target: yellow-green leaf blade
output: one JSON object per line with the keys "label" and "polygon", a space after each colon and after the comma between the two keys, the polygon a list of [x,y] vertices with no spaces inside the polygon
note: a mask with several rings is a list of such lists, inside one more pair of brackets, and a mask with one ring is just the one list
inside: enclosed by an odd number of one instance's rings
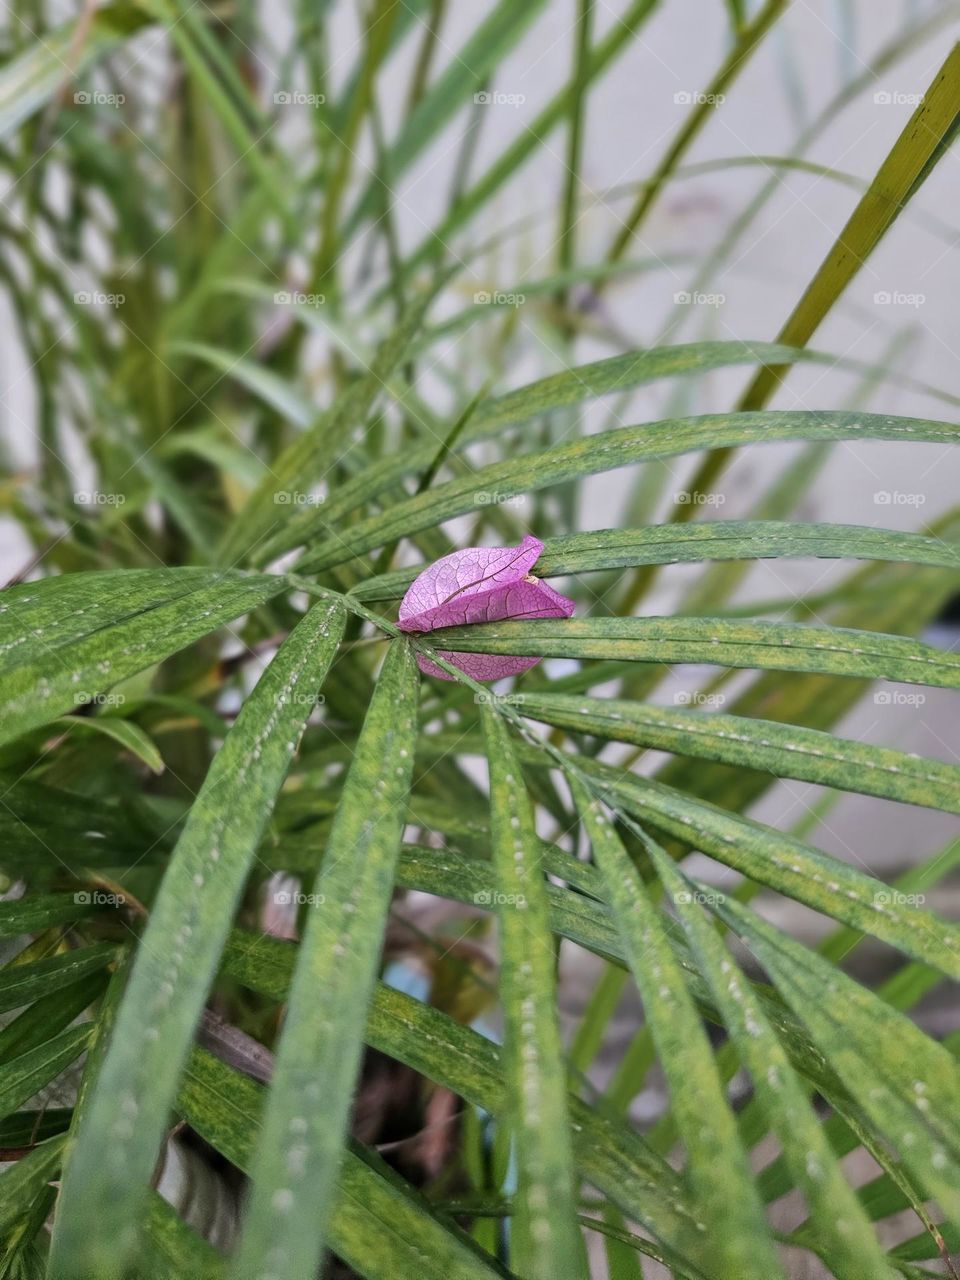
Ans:
{"label": "yellow-green leaf blade", "polygon": [[770,1280],[783,1274],[737,1132],[736,1124],[717,1072],[709,1041],[654,906],[639,875],[601,807],[580,782],[571,783],[579,811],[607,885],[611,907],[643,1001],[644,1009],[670,1089],[672,1105],[687,1155],[686,1175],[695,1194],[695,1206],[705,1229],[702,1246],[717,1274],[742,1277],[746,1280]]}
{"label": "yellow-green leaf blade", "polygon": [[485,703],[482,708],[490,776],[491,828],[501,948],[500,987],[504,1014],[508,1088],[518,1170],[517,1209],[511,1250],[516,1270],[531,1280],[547,1280],[576,1271],[578,1258],[584,1266],[583,1244],[576,1218],[577,1201],[566,1094],[566,1075],[556,1014],[555,954],[550,929],[544,872],[530,802],[524,789],[519,763],[501,718]]}
{"label": "yellow-green leaf blade", "polygon": [[340,605],[323,603],[312,609],[292,632],[246,702],[209,771],[174,852],[139,949],[114,1032],[63,1186],[55,1253],[62,1276],[88,1277],[116,1269],[134,1248],[140,1208],[179,1076],[239,897],[264,828],[319,689],[337,649],[345,619]]}
{"label": "yellow-green leaf blade", "polygon": [[794,725],[699,710],[653,706],[626,700],[524,693],[520,709],[523,715],[553,726],[695,758],[703,758],[769,772],[779,778],[792,778],[956,813],[960,812],[960,767]]}
{"label": "yellow-green leaf blade", "polygon": [[735,963],[696,899],[697,889],[652,842],[649,848],[662,883],[675,904],[698,965],[709,986],[743,1063],[751,1075],[756,1092],[781,1145],[796,1185],[801,1188],[830,1252],[832,1266],[840,1280],[859,1280],[866,1272],[880,1280],[893,1275],[859,1201],[843,1175],[804,1087],[744,974]]}
{"label": "yellow-green leaf blade", "polygon": [[400,847],[415,750],[418,676],[410,645],[402,639],[392,642],[368,710],[314,888],[314,902],[309,911],[253,1173],[254,1187],[233,1275],[240,1280],[256,1280],[266,1272],[282,1275],[311,1275],[320,1261],[359,1060],[368,1003],[374,982]]}
{"label": "yellow-green leaf blade", "polygon": [[836,627],[709,618],[665,617],[575,618],[496,623],[439,630],[430,634],[430,644],[439,650],[663,663],[703,663],[740,668],[826,673],[922,684],[947,688],[960,688],[960,656],[907,637]]}

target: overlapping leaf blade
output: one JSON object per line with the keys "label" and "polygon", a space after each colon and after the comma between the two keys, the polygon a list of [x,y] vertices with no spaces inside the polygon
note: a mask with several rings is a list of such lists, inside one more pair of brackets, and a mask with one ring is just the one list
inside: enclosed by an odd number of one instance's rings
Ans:
{"label": "overlapping leaf blade", "polygon": [[278,790],[340,640],[344,616],[338,604],[316,605],[291,633],[251,695],[213,763],[176,848],[140,948],[96,1090],[69,1165],[58,1220],[58,1264],[63,1276],[85,1277],[114,1270],[135,1246],[138,1217],[172,1097],[241,891]]}
{"label": "overlapping leaf blade", "polygon": [[[8,589],[0,599],[5,608],[3,633],[8,635],[5,668],[0,676],[0,743],[8,741],[73,709],[133,674],[178,651],[278,594],[286,585],[281,578],[235,572],[200,572],[188,570],[144,571],[143,575],[111,574],[105,585],[98,573],[53,580]],[[99,597],[102,584],[108,592],[102,603]]]}
{"label": "overlapping leaf blade", "polygon": [[392,643],[371,701],[315,885],[260,1141],[252,1172],[254,1187],[235,1267],[235,1276],[253,1279],[268,1270],[284,1274],[310,1274],[320,1260],[359,1059],[366,1009],[377,967],[404,822],[403,805],[409,791],[415,749],[418,678],[412,651],[404,639]]}
{"label": "overlapping leaf blade", "polygon": [[779,778],[794,778],[909,803],[960,813],[960,767],[843,738],[816,730],[716,712],[651,706],[627,700],[534,694],[523,694],[522,712],[533,719],[581,733],[688,756],[710,759],[767,772]]}
{"label": "overlapping leaf blade", "polygon": [[671,663],[709,663],[728,667],[826,673],[930,685],[947,688],[960,688],[960,660],[955,653],[903,637],[837,627],[740,621],[718,618],[673,617],[597,618],[496,623],[431,632],[430,641],[438,649],[484,653],[538,655],[584,659]]}
{"label": "overlapping leaf blade", "polygon": [[489,504],[492,494],[499,503],[510,497],[641,462],[700,450],[776,441],[870,439],[944,443],[960,441],[960,427],[943,421],[897,418],[868,414],[782,411],[716,415],[662,421],[605,432],[530,455],[492,464],[401,502],[382,515],[367,517],[311,551],[300,563],[300,569],[324,569]]}
{"label": "overlapping leaf blade", "polygon": [[701,1216],[711,1269],[719,1275],[735,1275],[763,1280],[783,1275],[750,1171],[736,1132],[736,1124],[714,1065],[710,1044],[658,918],[658,911],[603,810],[581,783],[573,782],[576,803],[607,886],[611,908],[644,1003],[645,1013],[664,1068],[687,1157],[685,1172],[694,1194],[696,1211]]}
{"label": "overlapping leaf blade", "polygon": [[727,1027],[781,1145],[797,1186],[803,1190],[830,1255],[833,1269],[840,1280],[858,1280],[867,1270],[879,1280],[893,1274],[853,1190],[845,1179],[808,1098],[808,1092],[795,1070],[744,974],[732,958],[697,901],[698,890],[653,843],[648,846],[664,886],[673,901],[699,966],[716,1000]]}
{"label": "overlapping leaf blade", "polygon": [[586,1264],[576,1216],[576,1193],[566,1101],[566,1078],[556,1017],[555,962],[540,852],[530,803],[523,786],[519,764],[502,720],[485,704],[483,712],[490,780],[491,830],[502,956],[501,991],[506,1025],[505,1050],[508,1061],[508,1085],[518,1168],[517,1208],[511,1254],[519,1274],[548,1279]]}

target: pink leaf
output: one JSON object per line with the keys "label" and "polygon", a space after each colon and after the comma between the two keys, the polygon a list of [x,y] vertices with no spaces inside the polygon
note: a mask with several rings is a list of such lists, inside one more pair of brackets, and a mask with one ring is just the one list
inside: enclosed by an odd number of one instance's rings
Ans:
{"label": "pink leaf", "polygon": [[[517,548],[466,548],[443,557],[421,573],[410,586],[399,608],[398,627],[407,632],[429,632],[439,628],[512,619],[570,617],[575,604],[529,572],[542,552],[543,543],[528,534]],[[475,680],[490,681],[523,672],[540,660],[536,657],[443,652],[443,656]],[[417,656],[421,671],[443,679],[453,679],[433,663]]]}

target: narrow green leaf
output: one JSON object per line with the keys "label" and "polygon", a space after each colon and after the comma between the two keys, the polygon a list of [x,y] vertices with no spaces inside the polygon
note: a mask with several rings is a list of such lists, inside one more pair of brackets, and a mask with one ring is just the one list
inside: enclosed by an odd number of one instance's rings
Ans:
{"label": "narrow green leaf", "polygon": [[295,508],[289,504],[289,491],[308,492],[323,480],[330,469],[348,454],[351,437],[364,426],[369,413],[404,354],[421,323],[433,295],[427,292],[410,305],[395,330],[380,346],[366,371],[271,463],[270,471],[230,526],[219,550],[219,563],[234,564],[263,541],[264,547],[257,549],[260,558],[274,554],[270,537]]}
{"label": "narrow green leaf", "polygon": [[276,796],[342,635],[343,615],[338,604],[315,606],[291,633],[246,702],[209,771],[174,852],[141,943],[99,1080],[67,1171],[58,1220],[58,1260],[63,1277],[101,1275],[118,1269],[134,1249],[139,1213],[172,1098],[240,894]]}
{"label": "narrow green leaf", "polygon": [[0,1066],[0,1117],[5,1117],[21,1106],[77,1059],[89,1041],[91,1033],[91,1023],[64,1030],[52,1039]]}
{"label": "narrow green leaf", "polygon": [[749,62],[752,55],[761,45],[764,37],[783,12],[789,0],[767,0],[745,26],[737,26],[735,43],[705,91],[697,95],[683,123],[655,170],[652,177],[623,221],[608,255],[608,260],[615,261],[621,257],[655,202],[662,188],[670,179],[681,160],[710,120],[718,106],[723,104],[727,90]]}
{"label": "narrow green leaf", "polygon": [[65,716],[57,719],[54,724],[72,732],[90,731],[101,734],[113,740],[144,763],[156,774],[163,773],[164,763],[159,750],[148,734],[135,723],[115,716]]}
{"label": "narrow green leaf", "polygon": [[[458,448],[496,435],[511,427],[523,425],[553,411],[578,404],[595,397],[617,394],[662,378],[692,376],[718,368],[757,363],[769,359],[792,360],[797,352],[770,344],[732,341],[694,343],[630,352],[583,365],[546,377],[481,403],[467,421],[457,439]],[[437,442],[432,439],[406,447],[401,453],[376,460],[331,492],[322,509],[292,513],[287,525],[269,542],[269,553],[290,549],[323,531],[324,526],[402,481],[408,475],[425,474],[437,456]],[[828,356],[808,353],[798,358],[834,363]]]}
{"label": "narrow green leaf", "polygon": [[[77,598],[76,588],[95,597],[97,582],[79,584],[67,578],[15,588],[0,594],[0,602],[11,613],[13,626],[20,626],[20,604],[34,604],[33,593],[39,594],[45,611],[57,605],[58,584],[69,583],[60,604],[63,613],[41,629],[19,637],[7,658],[13,663],[0,678],[1,744],[68,712],[131,675],[180,650],[286,589],[283,579],[261,575],[206,572],[202,586],[165,602],[142,604],[133,615],[104,626],[97,611],[88,614],[79,633],[69,600]],[[62,624],[71,632],[68,643],[57,644],[55,631]],[[164,590],[168,590],[169,574],[159,571],[163,576]]]}
{"label": "narrow green leaf", "polygon": [[632,701],[545,694],[522,694],[522,715],[568,730],[696,758],[711,759],[767,772],[778,778],[793,778],[955,813],[960,812],[960,767],[802,727],[714,712],[653,706]]}
{"label": "narrow green leaf", "polygon": [[90,909],[88,905],[69,894],[34,894],[19,899],[0,902],[0,937],[12,937],[22,933],[41,932],[53,925],[69,922],[83,917]]}
{"label": "narrow green leaf", "polygon": [[236,1277],[253,1280],[267,1272],[285,1275],[312,1275],[321,1257],[360,1054],[367,1007],[376,974],[404,824],[404,804],[410,788],[417,730],[418,675],[410,645],[402,639],[392,642],[366,716],[317,880],[291,992],[261,1139],[253,1169],[253,1191],[235,1267]]}
{"label": "narrow green leaf", "polygon": [[39,1047],[61,1031],[71,1026],[102,993],[108,984],[110,975],[104,969],[99,969],[69,986],[42,996],[7,1023],[0,1032],[0,1062],[6,1062],[32,1049]]}
{"label": "narrow green leaf", "polygon": [[114,570],[67,574],[12,586],[0,592],[0,670],[5,670],[73,645],[95,633],[195,593],[204,592],[218,583],[231,580],[231,576],[200,568],[180,567],[138,570]]}
{"label": "narrow green leaf", "polygon": [[805,904],[834,920],[842,921],[884,941],[949,976],[960,977],[960,929],[925,910],[900,902],[887,885],[791,836],[639,776],[580,760],[580,766],[596,777],[612,801],[658,829],[678,838],[749,877]]}
{"label": "narrow green leaf", "polygon": [[583,74],[571,77],[509,146],[499,154],[486,171],[456,202],[449,215],[428,233],[407,260],[405,267],[409,273],[431,258],[441,255],[457,233],[480,210],[487,207],[491,197],[545,141],[553,129],[567,118],[576,95],[601,76],[605,70],[630,43],[637,31],[658,6],[659,0],[634,0],[590,51]]}
{"label": "narrow green leaf", "polygon": [[26,1109],[12,1113],[0,1123],[0,1148],[6,1149],[27,1147],[64,1133],[69,1125],[72,1112],[70,1108],[47,1107],[42,1111],[34,1109]]}
{"label": "narrow green leaf", "polygon": [[535,655],[571,658],[666,663],[702,663],[740,668],[817,672],[930,685],[947,688],[960,688],[960,657],[909,638],[836,627],[705,618],[664,617],[594,618],[496,623],[444,629],[429,634],[431,648],[456,652]]}
{"label": "narrow green leaf", "polygon": [[169,345],[166,349],[171,356],[185,356],[200,360],[242,385],[255,397],[284,418],[302,429],[309,427],[316,415],[315,407],[296,387],[267,368],[234,353],[202,343],[179,341]]}
{"label": "narrow green leaf", "polygon": [[[397,869],[397,883],[401,886],[471,905],[492,906],[495,892],[491,889],[491,866],[486,861],[461,855],[449,849],[435,850],[405,845]],[[568,891],[548,883],[546,891],[551,929],[560,936],[566,937],[606,958],[623,964],[623,954],[614,925],[605,907],[582,893]],[[552,871],[547,859],[541,854],[544,871]]]}
{"label": "narrow green leaf", "polygon": [[70,985],[104,968],[118,957],[118,949],[114,944],[104,943],[72,951],[30,964],[12,964],[0,969],[0,1012],[18,1008]]}
{"label": "narrow green leaf", "polygon": [[[489,77],[525,32],[544,6],[544,0],[530,0],[520,6],[512,0],[499,0],[498,4],[486,15],[459,50],[451,51],[450,61],[403,123],[399,133],[379,167],[381,173],[388,172],[394,184],[441,129],[447,127],[463,103],[471,102],[476,91],[483,89]],[[359,224],[379,212],[379,175],[375,175],[367,185],[347,219],[341,234],[345,240]]]}
{"label": "narrow green leaf", "polygon": [[[328,568],[378,547],[490,504],[493,495],[497,502],[521,493],[532,492],[584,476],[606,472],[643,461],[707,449],[773,441],[828,439],[871,439],[937,443],[960,442],[960,427],[946,422],[844,412],[800,411],[718,414],[656,422],[601,433],[530,455],[510,458],[459,477],[436,488],[393,505],[388,511],[362,520],[313,549],[299,564],[300,570]],[[320,519],[332,519],[328,511]]]}
{"label": "narrow green leaf", "polygon": [[585,1270],[585,1254],[576,1215],[577,1189],[574,1176],[566,1095],[566,1075],[556,1014],[555,958],[541,856],[530,802],[524,789],[520,767],[501,717],[486,703],[481,707],[489,764],[492,842],[501,947],[500,989],[504,1016],[510,1120],[515,1140],[518,1171],[517,1204],[510,1254],[517,1271],[533,1280],[551,1280],[567,1270]]}
{"label": "narrow green leaf", "polygon": [[[490,1262],[485,1262],[456,1228],[442,1223],[408,1187],[377,1173],[356,1150],[346,1149],[338,1178],[330,1220],[330,1243],[335,1252],[369,1280],[389,1280],[414,1274],[428,1280],[478,1280],[504,1274]],[[197,1049],[191,1056],[176,1109],[201,1136],[239,1168],[249,1172],[254,1159],[265,1089],[205,1052]]]}
{"label": "narrow green leaf", "polygon": [[888,1146],[956,1224],[960,1218],[960,1069],[949,1051],[922,1033],[913,1023],[834,966],[788,937],[730,898],[714,908],[747,943],[786,1000],[826,1056],[832,1068]]}
{"label": "narrow green leaf", "polygon": [[57,1136],[41,1143],[15,1163],[12,1167],[5,1169],[0,1184],[0,1234],[5,1236],[30,1209],[38,1197],[57,1175],[62,1157],[65,1141],[64,1136]]}
{"label": "narrow green leaf", "polygon": [[783,1273],[737,1131],[736,1124],[717,1072],[708,1038],[647,890],[601,807],[575,779],[571,784],[579,811],[608,889],[611,907],[643,1001],[645,1012],[670,1089],[672,1107],[686,1151],[686,1172],[705,1233],[700,1249],[718,1275],[742,1276],[746,1280],[769,1280]]}
{"label": "narrow green leaf", "polygon": [[[493,1114],[503,1115],[506,1096],[501,1050],[489,1040],[438,1011],[400,992],[378,983],[370,1006],[366,1034],[367,1043]],[[695,1221],[686,1203],[687,1194],[673,1170],[636,1133],[570,1095],[569,1102],[575,1156],[583,1176],[601,1190],[630,1217],[643,1224],[667,1248],[688,1237]],[[284,999],[292,976],[297,947],[237,930],[232,934],[224,954],[225,971],[247,987],[278,1001]],[[697,1267],[690,1265],[691,1274],[697,1275]]]}
{"label": "narrow green leaf", "polygon": [[141,1265],[147,1266],[150,1280],[169,1280],[170,1276],[188,1277],[192,1280],[216,1280],[226,1273],[226,1258],[183,1220],[169,1203],[157,1193],[150,1193],[143,1220],[143,1233],[147,1245],[156,1255],[155,1259],[145,1259]]}
{"label": "narrow green leaf", "polygon": [[758,1098],[771,1123],[797,1186],[802,1190],[830,1256],[831,1268],[840,1280],[860,1280],[867,1274],[879,1280],[892,1275],[869,1221],[844,1176],[808,1098],[808,1089],[796,1074],[759,1001],[697,901],[698,888],[675,868],[653,841],[648,847],[664,887],[673,901],[703,976],[708,982],[740,1058],[751,1075]]}
{"label": "narrow green leaf", "polygon": [[[535,567],[536,576],[546,578],[655,564],[797,557],[808,557],[893,560],[960,569],[960,547],[938,538],[865,526],[791,523],[772,521],[711,521],[680,526],[667,524],[628,529],[597,530],[545,539],[543,552]],[[399,598],[421,570],[419,566],[369,578],[352,589],[353,598],[367,602]]]}
{"label": "narrow green leaf", "polygon": [[[953,134],[960,110],[960,46],[955,44],[908,122],[851,215],[781,331],[779,341],[802,348],[807,343],[839,297],[860,270],[935,163],[942,143]],[[743,409],[761,408],[780,384],[782,370],[769,366],[761,370],[742,398]]]}
{"label": "narrow green leaf", "polygon": [[78,82],[76,78],[100,59],[142,29],[148,22],[146,15],[138,10],[119,5],[106,5],[90,14],[85,14],[43,34],[43,39],[32,40],[20,55],[8,62],[0,74],[0,138],[5,138],[50,101],[64,88]]}

